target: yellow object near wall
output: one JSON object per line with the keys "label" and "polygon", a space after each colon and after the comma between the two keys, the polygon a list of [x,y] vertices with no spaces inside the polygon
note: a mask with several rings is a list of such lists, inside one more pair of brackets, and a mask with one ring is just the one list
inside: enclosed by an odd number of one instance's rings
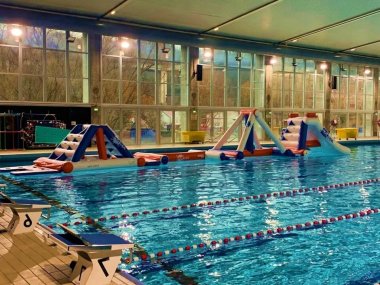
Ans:
{"label": "yellow object near wall", "polygon": [[181,134],[181,141],[184,143],[188,143],[199,142],[204,143],[205,139],[205,136],[206,132],[204,131],[182,131]]}
{"label": "yellow object near wall", "polygon": [[344,139],[348,140],[348,138],[354,138],[356,140],[358,136],[358,129],[356,128],[337,128],[336,131],[338,140],[339,139]]}

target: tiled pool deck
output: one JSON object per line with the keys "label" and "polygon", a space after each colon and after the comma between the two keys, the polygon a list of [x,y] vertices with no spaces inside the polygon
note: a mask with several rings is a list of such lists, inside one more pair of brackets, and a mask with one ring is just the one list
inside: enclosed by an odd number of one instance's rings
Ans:
{"label": "tiled pool deck", "polygon": [[[69,254],[48,240],[41,234],[41,230],[37,229],[32,233],[16,235],[9,235],[5,230],[11,218],[11,210],[5,210],[5,213],[0,218],[0,285],[5,285],[12,284],[16,285],[69,284],[76,284],[69,281],[69,276],[72,270],[69,266],[70,262],[77,259],[74,256]],[[113,278],[111,284],[134,284],[122,276],[117,272]]]}

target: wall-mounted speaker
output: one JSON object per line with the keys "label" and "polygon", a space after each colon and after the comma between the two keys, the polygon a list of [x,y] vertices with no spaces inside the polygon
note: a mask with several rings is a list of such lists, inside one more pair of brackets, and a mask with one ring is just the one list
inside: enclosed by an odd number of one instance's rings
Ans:
{"label": "wall-mounted speaker", "polygon": [[331,89],[332,89],[336,90],[338,87],[338,77],[336,76],[332,76],[331,85]]}
{"label": "wall-mounted speaker", "polygon": [[196,68],[196,80],[198,81],[202,81],[203,77],[203,65],[198,64]]}

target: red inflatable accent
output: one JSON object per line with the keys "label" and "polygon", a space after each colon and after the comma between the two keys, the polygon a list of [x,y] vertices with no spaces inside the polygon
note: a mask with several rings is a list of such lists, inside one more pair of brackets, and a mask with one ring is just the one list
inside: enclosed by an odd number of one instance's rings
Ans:
{"label": "red inflatable accent", "polygon": [[102,129],[100,126],[96,132],[96,144],[97,146],[99,159],[103,160],[107,160],[107,152],[105,144],[104,135],[103,127]]}

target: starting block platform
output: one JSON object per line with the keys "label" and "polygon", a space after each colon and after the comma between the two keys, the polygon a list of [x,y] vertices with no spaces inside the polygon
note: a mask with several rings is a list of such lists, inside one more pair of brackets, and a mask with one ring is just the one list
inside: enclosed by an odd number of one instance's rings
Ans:
{"label": "starting block platform", "polygon": [[78,256],[78,260],[73,269],[70,279],[73,283],[84,285],[103,285],[110,284],[122,256],[122,250],[127,249],[132,251],[134,244],[119,237],[113,234],[96,233],[80,234],[60,224],[58,224],[65,232],[62,234],[55,233],[49,234],[49,238],[67,250],[76,252]]}
{"label": "starting block platform", "polygon": [[4,193],[0,191],[0,207],[9,207],[11,210],[13,215],[7,229],[8,232],[15,235],[25,233],[32,232],[37,224],[42,214],[43,209],[48,209],[48,213],[46,217],[45,214],[43,217],[48,219],[50,216],[50,211],[51,205],[44,201],[35,199],[13,199]]}

